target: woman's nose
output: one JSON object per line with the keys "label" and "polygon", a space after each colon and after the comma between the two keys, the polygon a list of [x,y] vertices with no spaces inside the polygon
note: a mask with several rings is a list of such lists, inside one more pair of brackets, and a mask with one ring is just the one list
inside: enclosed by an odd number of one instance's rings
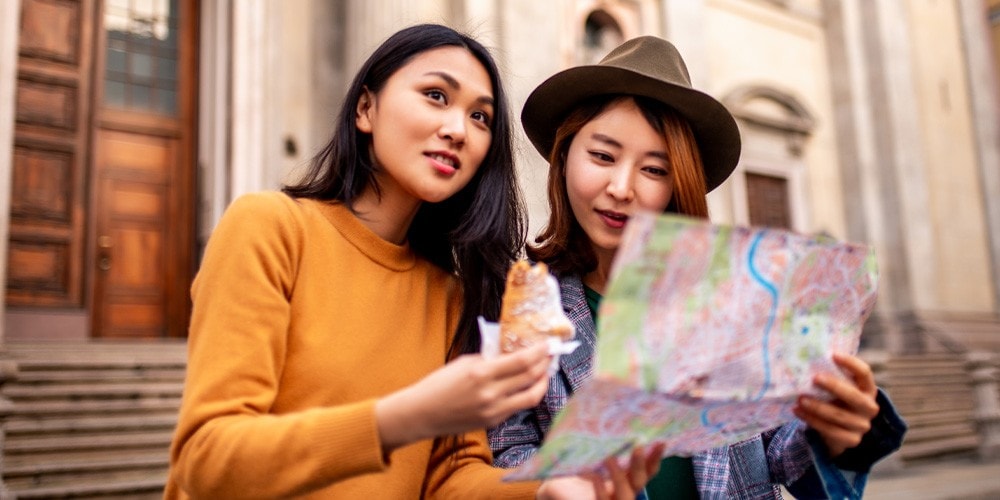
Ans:
{"label": "woman's nose", "polygon": [[633,169],[625,165],[615,165],[609,175],[608,183],[606,191],[609,195],[620,201],[631,201],[634,197],[634,186]]}
{"label": "woman's nose", "polygon": [[465,117],[463,113],[453,112],[449,110],[449,112],[444,113],[438,135],[443,138],[445,138],[456,144],[463,144],[466,138],[466,128]]}

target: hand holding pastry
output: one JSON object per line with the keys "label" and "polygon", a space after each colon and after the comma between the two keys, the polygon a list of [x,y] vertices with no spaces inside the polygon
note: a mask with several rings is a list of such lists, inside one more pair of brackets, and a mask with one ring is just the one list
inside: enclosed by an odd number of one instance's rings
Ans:
{"label": "hand holding pastry", "polygon": [[548,379],[546,372],[550,359],[546,348],[541,345],[485,360],[480,354],[462,355],[431,373],[416,383],[381,398],[376,404],[376,416],[383,447],[386,452],[419,440],[460,433],[497,424],[515,412],[536,406],[546,392]]}

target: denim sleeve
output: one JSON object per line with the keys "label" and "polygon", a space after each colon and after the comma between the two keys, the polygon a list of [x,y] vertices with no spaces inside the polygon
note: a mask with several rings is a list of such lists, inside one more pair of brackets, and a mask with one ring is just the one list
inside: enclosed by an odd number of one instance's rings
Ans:
{"label": "denim sleeve", "polygon": [[880,409],[878,414],[872,421],[872,428],[863,437],[859,445],[846,451],[835,459],[830,459],[824,443],[816,431],[808,430],[804,433],[812,454],[812,467],[796,481],[785,486],[797,498],[805,499],[814,498],[860,499],[864,491],[870,469],[876,462],[898,449],[902,443],[907,427],[884,392],[880,389],[877,394],[876,399]]}
{"label": "denim sleeve", "polygon": [[880,389],[877,394],[876,399],[879,406],[879,412],[872,422],[872,429],[863,436],[861,442],[855,447],[845,451],[832,462],[836,467],[844,470],[858,472],[868,472],[875,463],[900,448],[907,429],[907,425],[900,416],[886,394]]}

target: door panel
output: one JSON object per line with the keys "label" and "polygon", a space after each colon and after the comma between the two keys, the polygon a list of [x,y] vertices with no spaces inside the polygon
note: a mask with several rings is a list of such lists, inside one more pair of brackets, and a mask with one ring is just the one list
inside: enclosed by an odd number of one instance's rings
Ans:
{"label": "door panel", "polygon": [[[6,302],[13,312],[40,311],[35,317],[43,321],[50,309],[83,308],[85,299],[84,255],[86,238],[85,196],[90,79],[92,65],[89,48],[92,44],[94,3],[90,0],[22,0],[21,7],[15,121]],[[11,332],[11,337],[17,337],[19,332]]]}
{"label": "door panel", "polygon": [[[18,314],[20,325],[9,338],[30,339],[104,337],[140,337],[185,336],[189,311],[188,290],[194,271],[194,154],[197,27],[196,0],[22,0],[17,82],[6,302],[10,312]],[[73,332],[65,331],[65,317],[73,316]]]}
{"label": "door panel", "polygon": [[748,201],[749,221],[752,225],[791,229],[791,218],[788,181],[782,177],[746,172],[746,181]]}
{"label": "door panel", "polygon": [[185,336],[189,308],[187,291],[193,274],[194,194],[193,110],[195,81],[193,0],[163,0],[152,1],[106,0],[101,15],[103,22],[99,37],[104,47],[96,52],[99,67],[96,85],[98,106],[95,115],[93,180],[94,262],[93,332],[95,336],[120,338]]}
{"label": "door panel", "polygon": [[97,243],[96,260],[97,286],[94,294],[102,299],[95,302],[94,321],[101,329],[95,331],[103,337],[157,337],[166,334],[166,311],[169,305],[165,284],[167,279],[165,268],[170,265],[167,241],[171,222],[168,216],[168,168],[175,163],[173,151],[177,140],[103,129],[98,135],[96,164],[101,166],[98,190],[95,201]]}
{"label": "door panel", "polygon": [[88,16],[91,3],[86,1],[58,0],[22,0],[22,19],[20,41],[20,53],[24,55],[73,65],[80,61],[81,50],[87,46],[80,44],[80,34],[87,29],[85,20]]}
{"label": "door panel", "polygon": [[194,236],[194,154],[197,24],[195,0],[22,0],[19,46],[6,301],[10,317],[18,317],[18,328],[7,331],[10,339],[185,336],[189,311],[188,290],[193,274]]}

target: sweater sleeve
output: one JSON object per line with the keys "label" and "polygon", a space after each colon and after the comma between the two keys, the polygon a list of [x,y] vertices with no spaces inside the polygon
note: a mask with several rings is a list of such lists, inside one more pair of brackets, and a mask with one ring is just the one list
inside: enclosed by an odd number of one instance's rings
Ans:
{"label": "sweater sleeve", "polygon": [[511,471],[491,466],[491,454],[484,431],[476,431],[460,436],[452,436],[436,439],[424,488],[424,497],[428,499],[448,499],[452,498],[473,499],[534,499],[541,483],[537,481],[503,483],[501,478]]}
{"label": "sweater sleeve", "polygon": [[[463,435],[442,437],[434,440],[432,451],[423,489],[423,498],[432,499],[442,498],[483,499],[534,499],[541,482],[502,483],[501,478],[510,471],[492,466],[493,456],[487,442],[485,431],[475,431]],[[462,302],[460,294],[456,292],[449,304],[448,344],[453,340],[462,310]]]}
{"label": "sweater sleeve", "polygon": [[171,449],[171,480],[194,498],[277,498],[306,493],[343,479],[385,469],[375,418],[374,400],[279,415],[268,414],[276,396],[285,356],[291,297],[304,237],[299,212],[291,209],[296,202],[281,194],[244,195],[229,207],[209,241],[199,273],[192,288],[193,309],[189,340],[189,354],[183,402]]}

